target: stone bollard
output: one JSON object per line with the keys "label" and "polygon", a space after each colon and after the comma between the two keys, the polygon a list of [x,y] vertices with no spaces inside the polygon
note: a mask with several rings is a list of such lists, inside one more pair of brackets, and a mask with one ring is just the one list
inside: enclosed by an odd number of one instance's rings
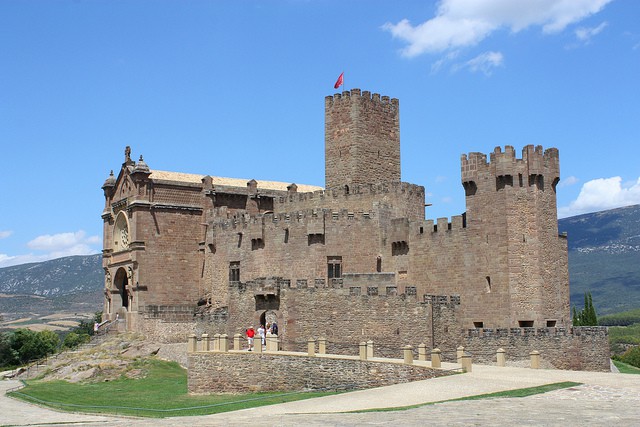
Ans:
{"label": "stone bollard", "polygon": [[261,344],[261,338],[256,333],[256,337],[255,335],[253,343],[253,348],[252,350],[257,353],[263,353],[263,348]]}
{"label": "stone bollard", "polygon": [[461,358],[461,365],[463,372],[467,373],[472,372],[472,358],[470,354],[465,352],[463,354]]}
{"label": "stone bollard", "polygon": [[188,337],[187,353],[188,352],[196,352],[197,348],[197,339],[195,334],[190,334]]}
{"label": "stone bollard", "polygon": [[464,348],[463,346],[459,346],[457,349],[457,353],[456,351],[457,356],[456,356],[458,364],[459,363],[461,363],[461,359],[464,354]]}
{"label": "stone bollard", "polygon": [[431,351],[431,367],[434,368],[441,368],[441,350],[437,348],[436,348]]}
{"label": "stone bollard", "polygon": [[207,352],[211,351],[210,350],[210,338],[208,334],[204,333],[201,337],[202,341],[202,351]]}
{"label": "stone bollard", "polygon": [[266,338],[266,350],[270,352],[278,351],[277,350],[277,336],[272,335],[268,335]]}
{"label": "stone bollard", "polygon": [[496,352],[497,366],[502,367],[506,366],[505,351],[503,348],[499,348]]}
{"label": "stone bollard", "polygon": [[360,360],[366,360],[367,358],[367,343],[365,342],[360,342],[359,345],[359,354]]}
{"label": "stone bollard", "polygon": [[367,342],[367,359],[369,359],[373,358],[373,342],[374,341],[370,340],[368,341]]}
{"label": "stone bollard", "polygon": [[403,349],[404,363],[407,364],[413,364],[413,347],[409,345],[405,345]]}
{"label": "stone bollard", "polygon": [[220,334],[214,334],[213,345],[213,351],[220,351]]}
{"label": "stone bollard", "polygon": [[234,344],[234,350],[240,351],[241,349],[242,351],[242,346],[241,342],[242,336],[240,333],[236,333],[234,336],[233,340]]}
{"label": "stone bollard", "polygon": [[229,350],[229,342],[228,335],[226,334],[222,334],[219,338],[219,351],[224,352],[228,352]]}
{"label": "stone bollard", "polygon": [[425,344],[424,343],[420,343],[418,347],[418,360],[422,361],[426,361],[427,359],[427,348]]}
{"label": "stone bollard", "polygon": [[318,340],[318,353],[321,354],[326,354],[326,338],[322,337],[321,336]]}
{"label": "stone bollard", "polygon": [[308,341],[308,356],[315,356],[315,339],[313,338],[309,338]]}
{"label": "stone bollard", "polygon": [[540,353],[537,351],[532,351],[531,353],[530,351],[531,368],[534,369],[539,369],[540,367]]}

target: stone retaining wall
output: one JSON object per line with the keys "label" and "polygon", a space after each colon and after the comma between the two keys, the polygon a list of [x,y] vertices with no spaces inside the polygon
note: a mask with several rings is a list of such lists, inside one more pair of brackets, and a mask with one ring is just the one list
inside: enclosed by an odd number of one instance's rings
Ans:
{"label": "stone retaining wall", "polygon": [[505,350],[506,361],[514,361],[529,360],[531,350],[540,352],[542,361],[556,369],[596,371],[610,372],[610,356],[608,340],[608,331],[606,327],[574,327],[569,329],[559,328],[526,328],[470,330],[468,336],[464,339],[462,344],[467,352],[471,353],[474,363],[487,364],[494,364],[496,360],[496,350],[500,348]]}
{"label": "stone retaining wall", "polygon": [[318,390],[322,389],[337,390],[364,389],[433,378],[450,374],[451,373],[422,366],[398,363],[380,362],[347,358],[313,357],[302,354],[298,355],[264,354],[245,352],[220,353],[216,352],[197,352],[188,354],[188,391],[192,394],[225,393],[242,393],[264,391]]}

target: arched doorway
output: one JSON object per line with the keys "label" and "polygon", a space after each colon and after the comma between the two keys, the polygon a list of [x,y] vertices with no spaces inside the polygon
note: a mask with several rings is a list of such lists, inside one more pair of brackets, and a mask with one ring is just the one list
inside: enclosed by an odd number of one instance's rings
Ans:
{"label": "arched doorway", "polygon": [[124,268],[119,268],[117,272],[116,272],[114,284],[117,289],[120,296],[120,302],[122,307],[128,310],[129,304],[129,296],[127,288],[128,283],[128,279],[126,271]]}
{"label": "arched doorway", "polygon": [[277,316],[276,312],[272,310],[268,310],[261,313],[260,318],[260,324],[262,325],[271,324],[275,322],[277,322]]}

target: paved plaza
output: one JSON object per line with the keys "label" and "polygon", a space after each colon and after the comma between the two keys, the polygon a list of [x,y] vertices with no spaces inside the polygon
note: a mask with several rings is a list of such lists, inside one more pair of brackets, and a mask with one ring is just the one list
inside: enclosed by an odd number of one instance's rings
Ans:
{"label": "paved plaza", "polygon": [[[469,373],[336,395],[313,399],[207,416],[154,419],[129,418],[61,413],[8,398],[4,395],[6,390],[17,385],[17,381],[0,381],[0,425],[35,426],[77,425],[90,426],[172,426],[176,425],[203,426],[239,426],[250,425],[273,426],[314,426],[415,425],[479,426],[496,425],[543,426],[640,426],[640,376],[626,374],[532,369],[473,365],[473,372]],[[345,413],[370,409],[407,406],[507,390],[543,385],[562,381],[575,381],[583,385],[523,398],[503,398],[439,403],[401,411]],[[443,369],[457,366],[444,364]]]}

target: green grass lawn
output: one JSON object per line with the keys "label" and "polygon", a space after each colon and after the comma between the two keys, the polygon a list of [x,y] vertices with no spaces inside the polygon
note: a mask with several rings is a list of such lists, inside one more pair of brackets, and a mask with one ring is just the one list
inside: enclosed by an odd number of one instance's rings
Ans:
{"label": "green grass lawn", "polygon": [[620,361],[614,360],[613,362],[620,372],[620,373],[631,374],[640,374],[640,368],[637,368],[633,366]]}
{"label": "green grass lawn", "polygon": [[9,395],[17,398],[58,409],[80,412],[155,417],[198,415],[205,415],[329,395],[335,392],[320,392],[286,393],[280,392],[228,395],[191,396],[187,392],[187,372],[175,362],[168,362],[155,359],[148,359],[140,362],[136,367],[147,371],[145,378],[134,379],[124,378],[113,381],[81,384],[62,381],[28,381],[26,387]]}

